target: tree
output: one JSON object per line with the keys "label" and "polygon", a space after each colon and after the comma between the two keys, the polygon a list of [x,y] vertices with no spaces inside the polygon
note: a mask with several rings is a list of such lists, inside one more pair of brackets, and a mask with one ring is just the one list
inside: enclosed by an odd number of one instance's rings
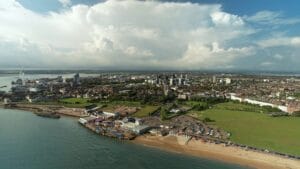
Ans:
{"label": "tree", "polygon": [[296,117],[300,117],[300,111],[297,111],[292,114],[292,115]]}
{"label": "tree", "polygon": [[160,112],[160,116],[161,120],[167,120],[167,112],[165,108],[162,108]]}
{"label": "tree", "polygon": [[207,117],[205,118],[204,118],[203,122],[214,122],[216,121],[211,119]]}
{"label": "tree", "polygon": [[203,103],[199,103],[199,104],[193,106],[193,110],[194,109],[198,111],[201,111],[209,108],[208,104],[204,102]]}

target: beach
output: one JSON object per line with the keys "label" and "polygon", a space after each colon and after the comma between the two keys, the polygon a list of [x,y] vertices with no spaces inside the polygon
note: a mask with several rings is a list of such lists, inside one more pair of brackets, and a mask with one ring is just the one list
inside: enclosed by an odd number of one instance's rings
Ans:
{"label": "beach", "polygon": [[147,146],[155,147],[163,150],[170,151],[177,153],[195,156],[208,158],[230,163],[238,164],[242,166],[246,166],[251,168],[264,169],[300,169],[300,161],[296,160],[269,154],[260,152],[251,151],[236,147],[221,145],[223,144],[206,143],[200,140],[191,139],[190,141],[186,142],[186,138],[182,136],[166,136],[164,137],[160,136],[144,135],[136,138],[133,142]]}

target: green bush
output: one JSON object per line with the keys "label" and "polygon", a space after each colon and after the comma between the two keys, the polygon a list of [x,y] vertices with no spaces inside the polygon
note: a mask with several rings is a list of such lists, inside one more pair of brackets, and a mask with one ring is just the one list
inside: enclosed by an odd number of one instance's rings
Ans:
{"label": "green bush", "polygon": [[203,122],[214,122],[216,121],[211,119],[207,117],[203,119]]}
{"label": "green bush", "polygon": [[199,111],[205,110],[209,108],[209,105],[207,103],[203,102],[202,104],[202,102],[193,106],[193,109]]}
{"label": "green bush", "polygon": [[293,113],[292,116],[296,117],[300,117],[300,111],[297,111]]}

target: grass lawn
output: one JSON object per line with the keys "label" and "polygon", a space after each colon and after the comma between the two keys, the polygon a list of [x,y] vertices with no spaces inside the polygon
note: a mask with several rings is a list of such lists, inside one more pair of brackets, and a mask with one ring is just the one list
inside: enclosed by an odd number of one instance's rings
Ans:
{"label": "grass lawn", "polygon": [[186,102],[182,102],[181,105],[184,105],[192,107],[196,105],[205,103],[206,102],[196,101],[184,101]]}
{"label": "grass lawn", "polygon": [[88,102],[88,99],[82,98],[65,98],[67,99],[62,99],[57,103],[66,107],[79,108],[84,108],[86,106],[92,104]]}
{"label": "grass lawn", "polygon": [[88,99],[80,98],[67,98],[65,99],[61,99],[60,101],[64,103],[71,104],[83,104],[88,103]]}
{"label": "grass lawn", "polygon": [[261,148],[265,148],[269,150],[273,150],[281,152],[300,156],[300,118],[294,117],[269,117],[267,114],[251,111],[229,110],[225,108],[235,106],[240,108],[241,104],[228,102],[219,104],[212,108],[204,111],[198,112],[193,111],[193,114],[197,114],[200,119],[203,119],[207,117],[216,121],[212,123],[212,124],[232,133],[230,140],[239,143]]}
{"label": "grass lawn", "polygon": [[141,103],[140,102],[130,101],[114,101],[107,103],[113,105],[118,105],[129,106],[136,107],[141,106]]}
{"label": "grass lawn", "polygon": [[151,113],[156,110],[157,110],[159,106],[158,106],[144,105],[146,106],[142,106],[140,110],[134,114],[132,115],[135,117],[145,117],[149,116],[149,113]]}

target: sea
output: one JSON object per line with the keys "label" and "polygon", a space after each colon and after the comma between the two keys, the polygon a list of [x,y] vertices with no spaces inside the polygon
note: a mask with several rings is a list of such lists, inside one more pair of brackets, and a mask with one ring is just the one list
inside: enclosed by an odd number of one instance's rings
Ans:
{"label": "sea", "polygon": [[[136,144],[129,141],[122,141],[97,135],[78,124],[77,119],[70,117],[63,117],[59,119],[50,119],[37,116],[30,112],[18,110],[4,109],[0,109],[0,169],[246,169],[246,167],[222,162],[210,159],[190,156],[163,151],[158,149]],[[8,75],[6,76],[0,76],[0,85],[9,85],[11,81],[18,78],[14,75]]]}

